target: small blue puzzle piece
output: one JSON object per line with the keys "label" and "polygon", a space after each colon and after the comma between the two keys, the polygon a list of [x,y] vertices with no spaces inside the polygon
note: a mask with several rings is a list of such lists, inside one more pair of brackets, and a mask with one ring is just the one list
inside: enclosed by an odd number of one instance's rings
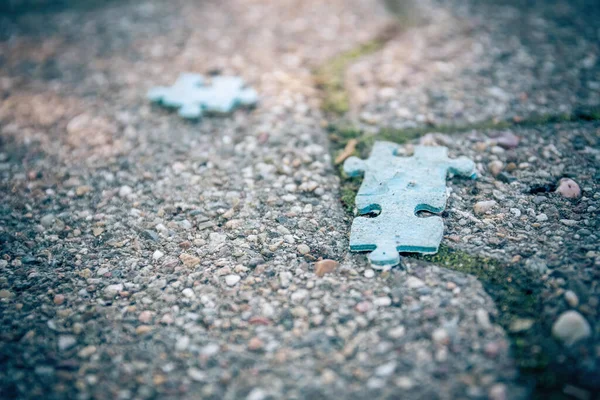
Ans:
{"label": "small blue puzzle piece", "polygon": [[[370,156],[366,161],[352,156],[344,164],[344,172],[350,176],[365,175],[355,201],[358,213],[352,224],[350,239],[350,250],[355,251],[370,251],[369,259],[375,268],[388,269],[400,262],[399,252],[415,252],[427,254],[436,253],[443,236],[443,222],[440,216],[419,217],[417,213],[424,211],[438,214],[444,210],[447,198],[446,189],[446,179],[448,172],[472,178],[476,177],[474,162],[466,158],[448,159],[448,149],[444,147],[415,146],[414,156],[404,157],[397,155],[398,145],[390,142],[376,142]],[[359,216],[379,211],[379,216],[372,218]]]}
{"label": "small blue puzzle piece", "polygon": [[228,113],[240,106],[250,106],[256,104],[258,96],[255,90],[247,87],[241,77],[219,76],[211,78],[211,84],[207,85],[204,76],[197,74],[184,73],[180,75],[174,85],[170,87],[158,87],[151,89],[148,93],[148,99],[168,107],[177,108],[180,116],[187,119],[196,119],[201,118],[204,112],[223,113]]}

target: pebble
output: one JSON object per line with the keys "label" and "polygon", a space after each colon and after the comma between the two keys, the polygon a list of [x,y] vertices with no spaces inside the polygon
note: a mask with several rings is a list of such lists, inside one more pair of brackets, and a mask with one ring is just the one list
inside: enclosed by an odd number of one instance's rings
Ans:
{"label": "pebble", "polygon": [[196,368],[189,368],[187,372],[188,377],[195,381],[202,382],[200,381],[205,381],[207,377],[205,372],[202,371]]}
{"label": "pebble", "polygon": [[60,335],[58,338],[58,347],[60,351],[64,351],[69,349],[75,345],[76,343],[76,339],[74,336],[70,335]]}
{"label": "pebble", "polygon": [[399,326],[389,330],[388,334],[390,338],[397,339],[405,335],[406,329],[404,326]]}
{"label": "pebble", "polygon": [[480,201],[476,203],[475,204],[473,208],[475,214],[481,215],[484,214],[489,211],[494,207],[496,206],[497,202],[493,200],[489,200],[487,201]]}
{"label": "pebble", "polygon": [[494,160],[488,164],[488,168],[494,177],[497,177],[502,171],[504,167],[504,163],[503,162],[498,160]]}
{"label": "pebble", "polygon": [[164,256],[164,253],[159,250],[156,250],[153,254],[152,258],[155,260],[158,260]]}
{"label": "pebble", "polygon": [[422,280],[416,277],[412,276],[411,276],[406,279],[406,286],[411,289],[415,289],[423,287],[425,284]]}
{"label": "pebble", "polygon": [[318,277],[322,277],[326,274],[334,272],[339,265],[338,261],[327,259],[316,262],[314,267],[315,273]]}
{"label": "pebble", "polygon": [[569,305],[570,306],[574,308],[578,306],[579,302],[578,296],[573,291],[569,290],[565,292],[564,295],[566,301]]}
{"label": "pebble", "polygon": [[119,197],[124,198],[128,197],[129,196],[133,193],[133,189],[129,186],[128,185],[124,185],[120,187],[119,192]]}
{"label": "pebble", "polygon": [[14,294],[8,290],[4,289],[0,290],[0,298],[5,299],[6,299],[10,298],[14,296]]}
{"label": "pebble", "polygon": [[193,289],[189,288],[185,288],[182,292],[183,295],[188,298],[193,298],[195,297],[195,293],[194,293]]}
{"label": "pebble", "polygon": [[152,326],[146,325],[141,325],[137,327],[135,331],[137,335],[144,335],[152,331]]}
{"label": "pebble", "polygon": [[108,299],[111,299],[115,297],[119,292],[123,291],[123,285],[121,284],[113,284],[104,288],[104,297]]}
{"label": "pebble", "polygon": [[585,339],[591,336],[591,329],[589,324],[585,318],[578,312],[573,310],[570,310],[562,313],[552,327],[552,335],[557,339],[570,346],[581,340]]}
{"label": "pebble", "polygon": [[546,214],[542,213],[536,216],[536,220],[539,222],[544,222],[548,221],[548,216]]}
{"label": "pebble", "polygon": [[581,190],[579,186],[576,182],[571,179],[567,178],[562,178],[559,182],[556,192],[566,198],[575,199],[579,198],[581,195]]}
{"label": "pebble", "polygon": [[143,323],[146,324],[150,323],[152,320],[153,313],[150,311],[144,310],[146,311],[141,312],[139,316],[138,315],[138,320]]}
{"label": "pebble", "polygon": [[505,149],[511,149],[515,148],[519,145],[520,139],[519,137],[515,135],[511,132],[505,131],[500,134],[500,136],[496,137],[495,140],[498,146],[499,146]]}
{"label": "pebble", "polygon": [[479,308],[476,312],[476,318],[478,323],[483,329],[487,330],[491,329],[492,325],[490,321],[489,315],[487,311],[483,308]]}
{"label": "pebble", "polygon": [[383,297],[379,297],[373,300],[373,304],[377,306],[384,307],[390,306],[392,303],[392,301],[390,297],[386,296],[381,296]]}
{"label": "pebble", "polygon": [[82,358],[86,358],[90,356],[96,352],[97,350],[96,346],[91,345],[83,348],[78,352],[78,356]]}
{"label": "pebble", "polygon": [[375,273],[373,269],[366,269],[364,272],[364,276],[369,279],[374,277],[375,275]]}
{"label": "pebble", "polygon": [[488,392],[488,396],[489,400],[505,400],[508,398],[507,395],[507,386],[501,383],[497,383],[490,388]]}
{"label": "pebble", "polygon": [[235,286],[241,279],[242,278],[238,275],[232,274],[231,275],[227,275],[225,278],[225,281],[228,286]]}
{"label": "pebble", "polygon": [[187,336],[182,336],[176,341],[175,346],[175,350],[178,351],[185,351],[189,346],[190,342],[190,338]]}
{"label": "pebble", "polygon": [[297,246],[297,248],[298,252],[303,255],[307,254],[310,252],[310,248],[308,245],[304,244],[301,244]]}
{"label": "pebble", "polygon": [[261,339],[257,337],[254,337],[250,339],[248,343],[248,350],[252,351],[256,351],[262,349],[264,346],[264,344]]}
{"label": "pebble", "polygon": [[267,394],[264,389],[260,388],[254,388],[248,395],[245,400],[262,400],[266,399],[268,395]]}
{"label": "pebble", "polygon": [[179,256],[179,258],[186,267],[194,267],[200,263],[200,259],[197,257],[184,253]]}
{"label": "pebble", "polygon": [[529,330],[533,325],[535,321],[532,319],[519,318],[515,318],[510,324],[509,326],[509,330],[514,333]]}
{"label": "pebble", "polygon": [[437,344],[441,345],[445,345],[449,344],[450,340],[450,337],[447,331],[443,328],[437,328],[437,329],[433,331],[432,336],[433,341]]}
{"label": "pebble", "polygon": [[382,377],[386,377],[392,375],[397,367],[397,363],[394,361],[381,365],[375,369],[375,375]]}
{"label": "pebble", "polygon": [[56,219],[55,215],[53,214],[48,214],[41,218],[40,223],[44,228],[50,228],[53,226]]}
{"label": "pebble", "polygon": [[56,294],[58,295],[55,295],[53,300],[54,304],[58,305],[62,305],[65,301],[65,296],[61,294]]}

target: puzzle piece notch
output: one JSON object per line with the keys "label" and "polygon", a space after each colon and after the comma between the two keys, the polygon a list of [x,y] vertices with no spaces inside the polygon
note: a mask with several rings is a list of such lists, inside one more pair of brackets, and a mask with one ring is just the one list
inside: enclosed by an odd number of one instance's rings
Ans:
{"label": "puzzle piece notch", "polygon": [[[414,156],[406,157],[398,156],[399,145],[389,142],[376,142],[369,158],[364,160],[353,157],[347,159],[344,165],[344,172],[350,176],[364,175],[362,184],[356,197],[356,206],[359,214],[353,221],[350,240],[351,251],[371,251],[369,258],[375,267],[385,269],[400,263],[398,252],[416,252],[428,254],[436,253],[443,236],[443,220],[438,216],[420,217],[416,214],[420,211],[442,213],[446,204],[446,178],[449,172],[472,178],[476,177],[474,163],[466,158],[450,159],[447,155],[447,147],[437,147],[415,146]],[[382,211],[376,218],[369,218],[362,216],[378,209]]]}
{"label": "puzzle piece notch", "polygon": [[158,87],[151,89],[148,93],[149,100],[169,107],[178,109],[178,113],[182,118],[191,119],[201,118],[204,112],[223,113],[228,113],[240,106],[250,106],[256,104],[258,100],[258,94],[254,89],[246,87],[242,78],[230,76],[219,76],[211,78],[211,85],[207,85],[206,81],[202,75],[186,73],[180,75],[172,87]]}

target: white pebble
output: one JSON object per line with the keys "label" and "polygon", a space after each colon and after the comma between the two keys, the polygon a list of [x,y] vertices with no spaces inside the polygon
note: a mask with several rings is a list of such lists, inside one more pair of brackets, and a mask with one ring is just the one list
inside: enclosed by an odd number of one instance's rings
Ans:
{"label": "white pebble", "polygon": [[570,310],[561,314],[552,327],[552,333],[554,337],[562,341],[568,346],[572,345],[578,341],[587,338],[591,335],[591,329],[589,324],[581,314],[576,311]]}
{"label": "white pebble", "polygon": [[231,274],[233,275],[228,275],[225,277],[225,281],[228,286],[235,286],[241,279],[242,278],[238,275],[237,275]]}

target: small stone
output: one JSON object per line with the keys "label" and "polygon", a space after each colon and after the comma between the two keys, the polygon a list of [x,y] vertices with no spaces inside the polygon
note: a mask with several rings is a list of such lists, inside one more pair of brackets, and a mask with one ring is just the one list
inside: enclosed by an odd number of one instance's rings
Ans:
{"label": "small stone", "polygon": [[411,289],[415,289],[423,287],[425,284],[422,280],[416,277],[412,276],[411,276],[406,279],[406,286]]}
{"label": "small stone", "polygon": [[480,308],[476,311],[476,318],[478,323],[483,329],[487,330],[491,329],[492,326],[490,320],[488,312],[484,309]]}
{"label": "small stone", "polygon": [[96,352],[97,350],[97,348],[95,346],[91,345],[85,347],[78,352],[78,356],[82,358],[86,358],[90,356]]}
{"label": "small stone", "polygon": [[219,344],[215,343],[210,343],[200,349],[200,354],[207,357],[211,357],[216,355],[220,352],[220,348]]}
{"label": "small stone", "polygon": [[301,302],[306,298],[308,297],[309,293],[307,290],[303,289],[302,289],[292,293],[291,298],[290,296],[292,302],[296,303],[300,303]]}
{"label": "small stone", "polygon": [[196,368],[189,368],[187,372],[188,377],[195,381],[202,382],[200,381],[205,381],[207,377],[205,372],[202,371]]}
{"label": "small stone", "polygon": [[495,206],[496,206],[497,202],[493,200],[490,200],[486,201],[481,201],[476,203],[473,208],[475,214],[481,215],[484,214],[489,211]]}
{"label": "small stone", "polygon": [[0,298],[5,299],[6,299],[10,298],[14,296],[14,294],[8,290],[4,289],[0,290]]}
{"label": "small stone", "polygon": [[56,219],[57,218],[53,215],[55,214],[48,214],[41,218],[40,223],[44,228],[50,228],[53,226]]}
{"label": "small stone", "polygon": [[375,369],[375,375],[382,377],[386,377],[392,375],[397,367],[397,363],[393,361],[388,363],[387,363],[380,366]]}
{"label": "small stone", "polygon": [[517,333],[515,332],[520,332],[528,330],[532,327],[535,321],[532,319],[518,318],[514,318],[510,324],[509,329],[512,332]]}
{"label": "small stone", "polygon": [[359,302],[355,307],[356,311],[361,312],[359,313],[364,313],[368,311],[372,308],[372,304],[370,302],[364,301],[363,302]]}
{"label": "small stone", "polygon": [[141,325],[137,327],[135,331],[137,335],[144,335],[152,331],[153,328],[151,326],[147,325]]}
{"label": "small stone", "polygon": [[76,191],[76,195],[80,197],[83,196],[91,191],[91,187],[86,185],[82,186],[77,187]]}
{"label": "small stone", "polygon": [[384,307],[390,306],[392,303],[392,301],[390,297],[386,296],[381,296],[383,297],[379,297],[373,300],[373,304],[377,306]]}
{"label": "small stone", "polygon": [[505,400],[508,398],[507,395],[507,390],[506,385],[505,385],[501,383],[498,383],[494,385],[489,389],[488,396],[489,400]]}
{"label": "small stone", "polygon": [[581,197],[581,190],[579,186],[576,182],[571,179],[567,178],[562,178],[559,182],[556,192],[563,196],[563,197],[568,198],[575,199]]}
{"label": "small stone", "polygon": [[398,387],[402,389],[408,390],[412,388],[414,385],[412,379],[406,376],[402,376],[397,378],[395,382]]}
{"label": "small stone", "polygon": [[375,275],[375,273],[373,269],[367,269],[366,271],[365,269],[364,276],[367,278],[373,278]]}
{"label": "small stone", "polygon": [[499,135],[499,136],[495,138],[497,145],[505,149],[512,149],[517,147],[520,141],[520,138],[512,133],[507,131],[503,132]]}
{"label": "small stone", "polygon": [[254,337],[250,339],[248,343],[248,350],[253,351],[257,351],[263,348],[264,347],[264,343],[258,337]]}
{"label": "small stone", "polygon": [[191,268],[196,266],[200,263],[200,259],[197,257],[193,256],[189,254],[184,253],[179,256],[179,258],[185,266]]}
{"label": "small stone", "polygon": [[225,278],[225,281],[228,286],[235,286],[241,279],[242,278],[238,275],[232,274],[231,275],[227,275]]}
{"label": "small stone", "polygon": [[104,288],[104,297],[108,299],[111,299],[115,297],[119,292],[123,291],[123,285],[121,284],[113,284]]}
{"label": "small stone", "polygon": [[574,308],[578,306],[579,302],[578,296],[573,292],[573,291],[569,290],[565,292],[564,295],[566,301],[569,305],[570,306]]}
{"label": "small stone", "polygon": [[555,338],[570,346],[577,342],[577,341],[585,339],[591,336],[591,329],[589,324],[585,318],[578,312],[573,310],[569,310],[561,314],[552,327],[552,333]]}
{"label": "small stone", "polygon": [[502,171],[504,167],[504,163],[503,162],[498,160],[494,160],[488,164],[488,168],[494,177],[497,177]]}
{"label": "small stone", "polygon": [[395,339],[397,339],[403,337],[406,331],[406,328],[403,326],[397,326],[399,327],[392,328],[388,333],[389,337]]}
{"label": "small stone", "polygon": [[256,388],[255,388],[250,392],[246,398],[246,400],[265,400],[268,396],[264,389],[258,387]]}
{"label": "small stone", "polygon": [[511,162],[507,164],[506,168],[505,168],[507,172],[511,172],[516,170],[517,169],[517,165],[513,162]]}
{"label": "small stone", "polygon": [[62,305],[63,304],[65,300],[65,296],[61,294],[56,294],[58,295],[55,295],[53,300],[54,304],[58,305]]}
{"label": "small stone", "polygon": [[152,317],[153,315],[151,311],[146,311],[148,310],[141,312],[139,316],[138,315],[138,320],[143,323],[146,324],[150,323],[152,321]]}
{"label": "small stone", "polygon": [[58,347],[60,351],[64,351],[69,349],[75,345],[76,343],[76,339],[74,336],[70,335],[60,335],[58,338]]}
{"label": "small stone", "polygon": [[185,351],[189,346],[190,342],[190,338],[187,336],[181,336],[177,341],[175,344],[175,350],[178,351]]}
{"label": "small stone", "polygon": [[193,289],[189,288],[185,288],[184,290],[183,288],[182,294],[187,298],[193,298],[195,297],[195,293],[194,293]]}
{"label": "small stone", "polygon": [[142,232],[142,236],[147,239],[152,240],[156,242],[158,242],[160,239],[157,233],[151,230],[145,230]]}
{"label": "small stone", "polygon": [[548,216],[546,214],[542,213],[536,216],[536,220],[539,222],[544,222],[548,221]]}
{"label": "small stone", "polygon": [[301,244],[297,246],[297,249],[300,254],[305,255],[309,253],[310,252],[310,248],[308,245],[304,244]]}
{"label": "small stone", "polygon": [[164,253],[159,250],[157,250],[153,253],[152,257],[154,260],[158,260],[164,256]]}
{"label": "small stone", "polygon": [[336,261],[328,259],[324,259],[326,260],[322,260],[315,263],[315,273],[318,277],[322,277],[326,274],[328,273],[332,273],[339,265],[340,264]]}
{"label": "small stone", "polygon": [[120,187],[119,192],[119,197],[124,198],[128,197],[129,196],[133,193],[133,189],[129,186],[128,185],[124,185]]}
{"label": "small stone", "polygon": [[449,344],[450,340],[450,337],[447,331],[443,328],[437,328],[432,334],[432,338],[435,343],[441,345],[445,345]]}

